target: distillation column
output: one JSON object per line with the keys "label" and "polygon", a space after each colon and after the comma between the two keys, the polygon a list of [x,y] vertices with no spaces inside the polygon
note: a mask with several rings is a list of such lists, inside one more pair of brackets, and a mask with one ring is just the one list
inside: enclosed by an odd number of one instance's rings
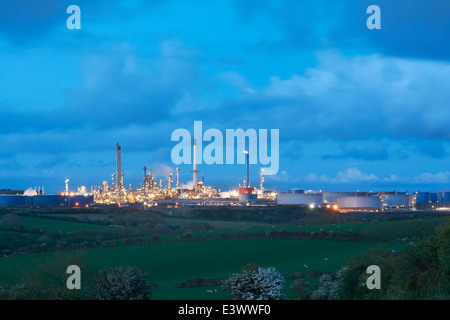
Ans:
{"label": "distillation column", "polygon": [[122,185],[121,186],[122,181],[121,176],[122,176],[121,167],[121,148],[118,142],[116,145],[117,170],[116,177],[116,195],[117,203],[120,203],[120,196]]}
{"label": "distillation column", "polygon": [[194,139],[193,144],[193,186],[194,194],[197,194],[198,190],[198,184],[197,173],[198,175],[197,166],[197,144],[196,139]]}

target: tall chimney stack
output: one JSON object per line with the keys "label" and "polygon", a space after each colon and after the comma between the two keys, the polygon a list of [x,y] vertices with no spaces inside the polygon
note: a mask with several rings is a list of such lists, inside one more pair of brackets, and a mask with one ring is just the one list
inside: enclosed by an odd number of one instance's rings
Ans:
{"label": "tall chimney stack", "polygon": [[119,144],[119,143],[116,144],[117,160],[117,168],[116,181],[116,185],[119,190],[121,187],[121,178],[122,174],[121,167],[121,148]]}
{"label": "tall chimney stack", "polygon": [[180,172],[179,168],[176,168],[176,188],[178,193],[182,192],[181,191],[180,176]]}
{"label": "tall chimney stack", "polygon": [[172,190],[172,184],[173,180],[172,182],[173,178],[172,173],[169,173],[168,184],[168,192],[170,193]]}

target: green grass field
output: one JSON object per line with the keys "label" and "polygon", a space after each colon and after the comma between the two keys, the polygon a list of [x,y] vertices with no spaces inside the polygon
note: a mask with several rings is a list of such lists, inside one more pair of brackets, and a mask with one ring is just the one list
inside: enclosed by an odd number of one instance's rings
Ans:
{"label": "green grass field", "polygon": [[194,219],[163,217],[167,224],[174,225],[184,227],[191,223],[207,223],[213,227],[218,230],[238,230],[251,228],[260,227],[261,223],[256,222],[234,221],[206,220],[208,219]]}
{"label": "green grass field", "polygon": [[98,225],[67,221],[55,220],[43,218],[35,217],[21,216],[20,219],[26,229],[30,230],[34,227],[38,227],[45,231],[55,230],[59,230],[64,233],[79,230],[100,230],[109,228],[108,226]]}
{"label": "green grass field", "polygon": [[[158,285],[153,294],[152,299],[224,299],[228,297],[219,287],[207,288],[174,288],[175,283],[197,278],[227,278],[230,274],[240,272],[243,266],[249,263],[254,263],[266,267],[273,266],[287,277],[295,271],[305,272],[309,270],[317,269],[323,271],[335,272],[340,268],[353,256],[370,248],[383,246],[398,250],[405,246],[405,242],[374,243],[368,242],[347,242],[312,240],[252,239],[245,240],[226,240],[191,242],[179,242],[148,245],[84,250],[82,254],[85,267],[88,271],[84,278],[85,283],[89,283],[91,275],[106,267],[134,265],[139,267],[148,272],[152,281]],[[33,269],[35,265],[52,258],[53,252],[36,254],[20,255],[2,259],[0,266],[0,284],[14,284],[20,276],[19,270],[25,271]],[[287,280],[286,293],[293,298],[287,287],[292,282]],[[217,293],[207,293],[212,289],[217,289]]]}
{"label": "green grass field", "polygon": [[[82,287],[88,288],[92,282],[92,277],[101,269],[114,266],[137,266],[148,272],[152,282],[157,284],[151,299],[168,300],[231,299],[220,287],[176,288],[174,284],[198,278],[218,278],[225,279],[234,273],[238,273],[246,264],[253,263],[265,267],[274,267],[286,277],[285,291],[290,299],[296,298],[289,288],[293,281],[288,278],[295,270],[304,273],[315,269],[324,272],[335,272],[347,263],[350,258],[369,249],[383,246],[391,249],[402,250],[410,241],[383,242],[379,241],[353,242],[345,241],[296,239],[259,239],[183,241],[180,238],[191,223],[206,223],[214,227],[214,231],[192,232],[192,236],[201,235],[218,235],[222,233],[263,233],[268,230],[274,231],[282,229],[292,232],[299,230],[310,232],[329,231],[340,233],[350,231],[364,235],[377,235],[384,239],[414,237],[422,232],[426,235],[432,234],[435,227],[446,222],[449,217],[422,219],[409,219],[394,221],[373,221],[330,224],[290,225],[243,221],[229,221],[146,215],[137,214],[129,217],[143,222],[158,223],[162,221],[168,225],[181,227],[182,232],[159,235],[160,243],[151,244],[88,249],[68,252],[74,256],[82,253]],[[35,270],[36,266],[52,260],[54,253],[47,252],[11,256],[0,258],[0,285],[13,285],[20,282],[22,273]],[[20,215],[20,220],[26,231],[38,226],[45,231],[59,230],[65,234],[78,230],[85,230],[91,232],[106,230],[111,227],[107,226],[24,215]],[[8,243],[25,244],[35,242],[39,235],[22,232],[14,231],[0,230],[0,239]],[[85,217],[74,213],[75,218],[95,220],[96,215],[85,213]],[[318,278],[309,278],[311,291],[318,283]],[[121,226],[127,230],[134,230],[132,226]],[[106,219],[107,215],[102,213],[99,217]],[[144,242],[151,237],[144,237]]]}
{"label": "green grass field", "polygon": [[73,213],[72,215],[68,214],[58,214],[48,213],[39,214],[42,216],[55,217],[62,218],[67,217],[71,217],[82,220],[83,219],[97,220],[101,220],[108,219],[109,215],[108,214],[100,213],[81,213],[74,215]]}

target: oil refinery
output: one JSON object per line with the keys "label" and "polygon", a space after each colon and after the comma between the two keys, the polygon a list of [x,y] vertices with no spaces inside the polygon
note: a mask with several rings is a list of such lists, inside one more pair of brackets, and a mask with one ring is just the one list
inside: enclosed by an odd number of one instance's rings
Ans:
{"label": "oil refinery", "polygon": [[[120,206],[124,205],[139,204],[146,208],[154,206],[210,205],[231,205],[260,201],[270,201],[274,202],[276,194],[272,192],[261,192],[263,189],[263,176],[261,172],[261,189],[257,191],[255,188],[251,188],[244,179],[244,188],[239,187],[237,191],[221,192],[221,190],[210,186],[206,186],[204,182],[204,175],[199,182],[198,175],[196,153],[197,143],[195,138],[193,141],[193,156],[192,179],[193,183],[191,188],[187,188],[183,186],[180,180],[180,169],[176,167],[176,172],[175,181],[172,173],[168,173],[167,180],[157,179],[152,170],[148,171],[145,165],[143,169],[144,173],[143,177],[143,181],[138,188],[134,189],[130,186],[126,188],[124,182],[124,173],[122,169],[121,156],[122,149],[118,142],[116,145],[116,172],[112,174],[112,182],[110,186],[106,180],[101,186],[93,186],[90,195],[94,196],[94,203],[101,205],[116,205]],[[66,193],[68,188],[66,184]]]}
{"label": "oil refinery", "polygon": [[418,192],[411,194],[404,192],[389,191],[385,192],[328,192],[308,190],[292,189],[287,192],[278,192],[264,189],[264,170],[260,170],[259,189],[251,186],[249,171],[249,158],[248,151],[244,150],[247,159],[246,163],[247,172],[246,179],[235,190],[225,191],[205,185],[203,175],[199,182],[196,156],[197,140],[193,139],[193,149],[192,186],[188,187],[182,184],[180,177],[180,169],[176,167],[175,178],[172,173],[168,173],[166,181],[158,177],[144,165],[142,181],[138,188],[133,189],[130,183],[127,189],[124,184],[125,179],[122,167],[122,147],[116,142],[116,167],[115,172],[111,174],[111,185],[106,180],[100,185],[92,185],[89,192],[85,186],[78,187],[76,192],[70,191],[69,184],[70,180],[65,178],[65,189],[58,194],[44,194],[44,187],[36,187],[27,189],[23,194],[0,194],[0,206],[56,206],[89,207],[98,205],[115,206],[131,206],[147,209],[153,207],[174,207],[208,205],[213,206],[231,205],[246,206],[290,205],[326,208],[342,211],[373,211],[429,209],[442,209],[450,206],[450,191],[441,191],[436,193],[426,192]]}

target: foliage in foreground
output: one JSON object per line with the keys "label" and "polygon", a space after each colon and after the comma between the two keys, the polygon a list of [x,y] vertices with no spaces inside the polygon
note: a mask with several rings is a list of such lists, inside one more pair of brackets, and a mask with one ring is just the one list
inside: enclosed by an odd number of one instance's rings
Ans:
{"label": "foliage in foreground", "polygon": [[43,263],[37,263],[36,268],[32,271],[22,271],[19,283],[12,287],[4,288],[0,285],[0,300],[75,300],[82,299],[82,290],[68,290],[66,283],[68,278],[67,267],[71,265],[77,265],[84,270],[84,263],[81,254],[77,253],[73,253],[57,252],[52,260],[47,261]]}
{"label": "foliage in foreground", "polygon": [[[419,300],[436,299],[450,299],[450,221],[443,226],[438,228],[435,236],[418,243],[412,243],[400,252],[393,251],[386,249],[372,250],[354,257],[350,261],[346,270],[342,273],[342,277],[339,281],[339,298],[344,299],[378,299],[389,300],[398,299]],[[381,290],[368,290],[366,286],[367,275],[366,269],[370,265],[378,265],[381,270]]]}
{"label": "foliage in foreground", "polygon": [[152,286],[148,279],[148,273],[144,272],[139,268],[135,266],[121,267],[113,267],[100,270],[96,278],[95,283],[92,289],[92,295],[94,299],[103,300],[149,300],[152,290]]}
{"label": "foliage in foreground", "polygon": [[265,268],[255,265],[247,265],[242,271],[241,273],[232,275],[224,282],[223,286],[224,290],[230,292],[232,296],[235,300],[283,300],[287,298],[283,291],[285,281],[283,276],[273,267]]}

